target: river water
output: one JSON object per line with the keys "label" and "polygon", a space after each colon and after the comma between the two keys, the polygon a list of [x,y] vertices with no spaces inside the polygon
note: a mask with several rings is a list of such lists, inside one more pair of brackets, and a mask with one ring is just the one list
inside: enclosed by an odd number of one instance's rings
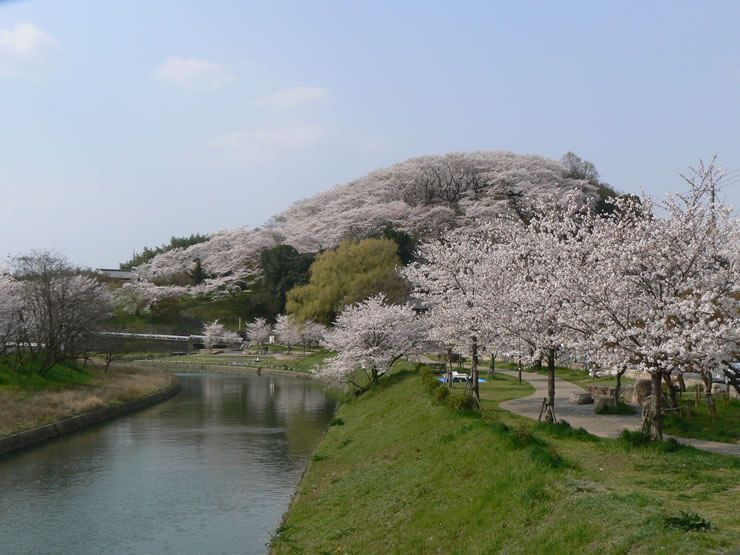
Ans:
{"label": "river water", "polygon": [[335,403],[316,382],[290,377],[208,375],[182,375],[182,393],[154,407],[0,458],[0,553],[67,554],[108,553],[264,553],[308,461],[335,410]]}

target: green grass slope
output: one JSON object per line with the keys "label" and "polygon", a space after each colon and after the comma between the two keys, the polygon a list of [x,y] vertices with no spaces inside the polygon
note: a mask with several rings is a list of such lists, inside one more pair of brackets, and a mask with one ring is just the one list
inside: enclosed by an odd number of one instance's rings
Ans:
{"label": "green grass slope", "polygon": [[[500,401],[529,394],[532,388],[500,375],[482,386],[483,417],[460,414],[434,402],[417,373],[407,367],[386,378],[382,385],[341,406],[337,418],[318,447],[283,524],[273,537],[273,552],[438,553],[477,553],[506,551],[511,553],[652,552],[661,549],[688,553],[735,548],[740,545],[740,460],[669,445],[638,447],[614,440],[603,440],[565,426],[539,425],[497,408]],[[709,522],[710,531],[697,531]]]}
{"label": "green grass slope", "polygon": [[29,371],[19,372],[13,370],[11,356],[4,359],[0,357],[0,390],[21,391],[61,390],[67,387],[85,385],[91,382],[93,378],[93,374],[87,370],[75,364],[57,364],[44,375]]}

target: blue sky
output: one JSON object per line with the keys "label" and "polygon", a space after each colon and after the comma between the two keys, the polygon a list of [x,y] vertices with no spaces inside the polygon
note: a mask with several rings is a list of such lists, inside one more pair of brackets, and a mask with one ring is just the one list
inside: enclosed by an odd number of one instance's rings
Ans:
{"label": "blue sky", "polygon": [[595,163],[604,180],[626,193],[643,189],[654,195],[683,190],[678,173],[716,153],[729,174],[722,197],[737,206],[740,202],[740,2],[278,2],[158,0],[33,0],[0,2],[0,258],[38,248],[59,249],[78,265],[115,268],[135,250],[168,242],[169,237],[261,224],[294,201],[415,155],[477,150],[508,150],[557,158],[569,150]]}

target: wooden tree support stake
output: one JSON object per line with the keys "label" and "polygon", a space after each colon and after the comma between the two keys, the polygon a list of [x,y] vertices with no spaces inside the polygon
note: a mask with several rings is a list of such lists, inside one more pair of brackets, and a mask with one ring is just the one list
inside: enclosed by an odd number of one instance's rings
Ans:
{"label": "wooden tree support stake", "polygon": [[547,397],[545,397],[542,404],[540,413],[538,418],[538,422],[542,420],[543,413],[544,413],[546,421],[550,420],[553,423],[557,423],[554,411],[554,407],[548,403]]}

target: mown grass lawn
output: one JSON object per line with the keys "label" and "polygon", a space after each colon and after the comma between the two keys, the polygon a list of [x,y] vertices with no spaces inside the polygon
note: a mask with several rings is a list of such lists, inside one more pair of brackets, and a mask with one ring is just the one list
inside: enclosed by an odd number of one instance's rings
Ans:
{"label": "mown grass lawn", "polygon": [[[483,416],[461,415],[433,402],[417,373],[408,364],[382,380],[381,385],[342,405],[338,414],[342,424],[331,427],[317,449],[284,522],[272,541],[273,552],[458,553],[510,552],[514,553],[653,552],[660,550],[689,553],[740,548],[740,515],[734,508],[740,506],[740,460],[684,448],[631,447],[628,443],[603,439],[565,427],[534,423],[498,408],[499,401],[530,394],[531,387],[501,374],[481,385]],[[711,531],[695,531],[675,528],[670,516],[680,516],[682,511],[690,511],[711,524]]]}
{"label": "mown grass lawn", "polygon": [[[697,407],[692,401],[682,403],[683,407],[682,415],[667,413],[664,417],[664,432],[670,434],[682,437],[695,438],[718,442],[735,443],[740,442],[740,400],[735,399],[723,400],[721,396],[717,395],[715,401],[717,419],[713,422],[705,401],[701,401]],[[687,417],[686,405],[690,405],[691,416]]]}
{"label": "mown grass lawn", "polygon": [[[593,384],[597,385],[616,386],[617,381],[615,376],[609,375],[594,377],[584,370],[580,370],[558,366],[555,370],[556,377],[570,382],[582,387]],[[622,377],[621,384],[624,385],[634,383],[634,379]],[[547,368],[535,372],[533,368],[527,371],[537,373],[543,375],[547,375]]]}

